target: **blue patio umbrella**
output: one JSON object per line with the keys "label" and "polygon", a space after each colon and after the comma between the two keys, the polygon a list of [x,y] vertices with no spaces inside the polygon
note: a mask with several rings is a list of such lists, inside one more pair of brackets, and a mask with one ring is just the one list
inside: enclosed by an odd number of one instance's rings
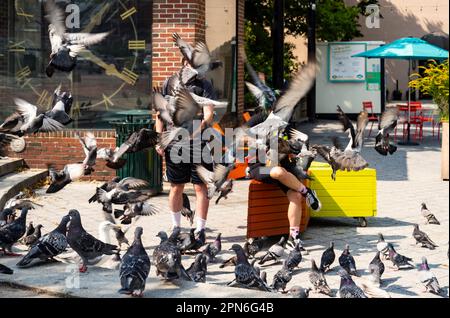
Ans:
{"label": "blue patio umbrella", "polygon": [[[362,52],[352,56],[353,57],[378,58],[379,59],[401,59],[409,61],[408,74],[408,81],[410,77],[411,63],[412,60],[423,60],[428,59],[443,60],[449,58],[449,52],[418,38],[408,37],[404,38],[401,38],[390,43],[368,51]],[[409,88],[408,93],[408,105],[409,109],[408,114],[408,137],[407,142],[399,144],[408,145],[417,145],[417,143],[412,143],[410,139],[410,105],[411,97]]]}

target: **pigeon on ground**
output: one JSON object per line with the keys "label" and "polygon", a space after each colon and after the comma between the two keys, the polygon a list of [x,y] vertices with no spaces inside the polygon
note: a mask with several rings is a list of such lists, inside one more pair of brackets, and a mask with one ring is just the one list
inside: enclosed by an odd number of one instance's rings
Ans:
{"label": "pigeon on ground", "polygon": [[392,134],[396,128],[399,114],[399,110],[395,107],[396,108],[389,108],[384,111],[379,122],[378,132],[376,136],[375,149],[378,153],[386,157],[388,154],[392,155],[396,152],[397,148],[396,146],[390,143],[390,134]]}
{"label": "pigeon on ground", "polygon": [[340,298],[368,298],[362,289],[356,285],[347,271],[343,269],[339,269],[338,273],[341,278],[340,286],[339,291]]}
{"label": "pigeon on ground", "polygon": [[415,240],[416,240],[416,244],[420,243],[422,247],[424,247],[433,250],[437,247],[439,246],[433,242],[426,233],[420,230],[418,224],[416,224],[415,223],[413,232],[412,234]]}
{"label": "pigeon on ground", "polygon": [[[208,170],[204,166],[200,165],[197,168],[197,172],[199,176],[202,180],[207,186],[208,190],[208,198],[211,199],[216,193],[220,192],[220,193],[228,191],[226,188],[228,182],[228,188],[230,183],[227,179],[228,176],[233,169],[233,165],[226,166],[221,164],[216,164],[213,172]],[[232,186],[231,182],[231,188],[229,192],[231,192]]]}
{"label": "pigeon on ground", "polygon": [[288,291],[287,289],[286,294],[290,295],[293,298],[308,298],[311,290],[311,288],[305,288],[298,286],[292,286]]}
{"label": "pigeon on ground", "polygon": [[205,283],[206,281],[207,268],[208,260],[207,256],[205,254],[199,253],[201,254],[197,254],[194,261],[191,265],[187,270],[188,273],[194,282],[198,282]]}
{"label": "pigeon on ground", "polygon": [[73,98],[71,94],[66,92],[61,92],[59,86],[55,91],[54,95],[53,108],[45,113],[46,116],[60,123],[65,126],[69,125],[73,121],[69,114],[73,103]]}
{"label": "pigeon on ground", "polygon": [[67,233],[67,241],[71,248],[80,256],[82,263],[79,269],[80,272],[86,272],[88,263],[93,260],[97,259],[103,255],[112,255],[118,252],[118,247],[115,245],[107,244],[97,239],[85,231],[82,225],[80,214],[77,210],[69,210],[70,221]]}
{"label": "pigeon on ground", "polygon": [[66,236],[67,226],[70,220],[70,216],[66,215],[61,220],[58,226],[53,230],[47,234],[41,237],[35,245],[31,247],[27,254],[17,264],[18,267],[23,267],[27,266],[31,263],[33,259],[38,259],[44,261],[51,259],[60,254],[64,252],[67,248],[68,244]]}
{"label": "pigeon on ground", "polygon": [[24,118],[23,125],[19,128],[18,135],[22,136],[26,134],[34,134],[38,132],[54,132],[63,130],[64,125],[42,113],[38,115],[38,108],[24,100],[17,98],[14,99],[17,108],[17,112]]}
{"label": "pigeon on ground", "polygon": [[351,275],[355,276],[359,276],[356,269],[356,265],[355,261],[353,257],[350,253],[349,244],[346,244],[344,250],[339,258],[339,262],[340,266],[344,269]]}
{"label": "pigeon on ground", "polygon": [[145,289],[146,281],[149,274],[151,265],[150,263],[150,259],[142,243],[142,237],[143,231],[142,227],[135,228],[134,241],[122,258],[120,266],[120,274],[119,274],[121,286],[119,293],[141,297]]}
{"label": "pigeon on ground", "polygon": [[14,221],[15,219],[15,211],[9,208],[5,208],[4,210],[0,212],[0,228]]}
{"label": "pigeon on ground", "polygon": [[215,202],[216,206],[222,198],[227,199],[228,194],[232,192],[233,190],[233,180],[230,179],[230,180],[225,181],[225,182],[219,190],[219,195]]}
{"label": "pigeon on ground", "polygon": [[183,59],[188,62],[191,67],[197,71],[200,76],[204,76],[208,71],[213,70],[224,65],[220,60],[213,60],[210,52],[206,44],[202,42],[199,42],[193,47],[182,39],[177,33],[173,33],[172,37],[176,45],[180,50],[183,56]]}
{"label": "pigeon on ground", "polygon": [[222,262],[220,266],[218,267],[220,268],[224,268],[230,266],[236,266],[237,260],[237,256],[235,255],[230,258]]}
{"label": "pigeon on ground", "polygon": [[278,242],[270,247],[266,254],[262,257],[258,263],[259,265],[263,265],[265,263],[269,261],[273,261],[278,262],[285,254],[284,243],[285,245],[286,238],[283,236]]}
{"label": "pigeon on ground", "polygon": [[381,254],[384,258],[384,259],[388,259],[389,255],[388,243],[386,242],[382,233],[378,233],[377,249]]}
{"label": "pigeon on ground", "polygon": [[43,226],[42,224],[38,224],[35,228],[32,234],[25,236],[24,241],[23,241],[25,245],[31,248],[41,237],[42,236],[41,229]]}
{"label": "pigeon on ground", "polygon": [[262,248],[264,243],[263,239],[257,238],[251,238],[245,242],[244,247],[243,247],[246,254],[248,258],[254,258],[257,253],[261,251]]}
{"label": "pigeon on ground", "polygon": [[227,285],[231,286],[236,283],[241,286],[248,288],[256,288],[265,291],[271,291],[268,287],[262,280],[259,274],[255,269],[248,261],[243,249],[239,244],[233,244],[230,250],[232,250],[236,253],[237,259],[235,269],[235,279]]}
{"label": "pigeon on ground", "polygon": [[180,249],[181,253],[185,253],[194,249],[195,241],[196,241],[195,234],[195,228],[191,228],[189,232],[187,233],[181,233],[181,231],[177,237],[177,247]]}
{"label": "pigeon on ground", "polygon": [[[107,191],[105,192],[109,192],[116,188],[123,188],[125,187],[130,190],[133,190],[145,188],[149,186],[148,182],[144,180],[132,177],[129,177],[122,179],[119,177],[115,177],[110,181],[105,183],[100,186],[101,189]],[[89,203],[96,202],[98,202],[98,196],[97,192],[89,199]]]}
{"label": "pigeon on ground", "polygon": [[297,242],[294,248],[289,254],[286,260],[285,261],[285,266],[288,268],[286,269],[292,270],[297,267],[300,263],[302,259],[301,248],[300,242]]}
{"label": "pigeon on ground", "polygon": [[381,280],[381,276],[382,276],[385,270],[385,266],[380,257],[380,253],[378,250],[375,256],[370,263],[368,268],[369,270],[370,276],[371,274],[370,278],[372,282],[377,284],[380,285]]}
{"label": "pigeon on ground", "polygon": [[221,252],[222,248],[221,237],[222,234],[220,233],[219,232],[214,242],[212,243],[207,244],[207,245],[204,252],[208,258],[208,262],[214,262],[217,255]]}
{"label": "pigeon on ground", "polygon": [[332,290],[330,288],[327,283],[324,273],[320,270],[318,268],[316,264],[314,259],[311,259],[311,269],[308,276],[309,276],[309,280],[313,286],[315,291],[329,296],[333,296]]}
{"label": "pigeon on ground", "polygon": [[276,291],[280,291],[284,292],[288,283],[291,281],[292,277],[292,270],[291,270],[284,264],[280,270],[274,275],[273,281],[271,287],[273,289]]}
{"label": "pigeon on ground", "polygon": [[429,211],[425,203],[422,203],[421,206],[421,212],[422,216],[426,219],[426,224],[431,224],[440,225],[440,223],[437,219],[434,214]]}
{"label": "pigeon on ground", "polygon": [[181,262],[181,253],[176,244],[176,241],[180,231],[174,231],[169,238],[166,233],[161,231],[157,235],[161,240],[160,244],[156,247],[153,253],[153,260],[155,263],[157,276],[161,275],[164,279],[168,280],[177,279],[182,279],[190,281],[192,280],[191,278],[184,268]]}
{"label": "pigeon on ground", "polygon": [[35,228],[32,221],[30,221],[26,229],[25,235],[24,236],[25,238],[33,234],[35,230]]}
{"label": "pigeon on ground", "polygon": [[28,209],[23,208],[20,216],[11,223],[7,224],[0,228],[0,247],[3,251],[3,254],[9,256],[22,256],[19,254],[12,253],[12,246],[25,234],[26,230],[26,218],[28,213]]}
{"label": "pigeon on ground", "polygon": [[12,275],[14,273],[13,270],[8,267],[4,265],[0,264],[0,274]]}
{"label": "pigeon on ground", "polygon": [[99,224],[99,239],[103,242],[109,244],[113,243],[111,242],[110,231],[113,231],[114,233],[119,246],[119,250],[121,250],[122,245],[124,244],[129,246],[129,242],[125,235],[129,228],[125,229],[123,232],[121,226],[114,223],[110,221],[104,221]]}
{"label": "pigeon on ground", "polygon": [[443,291],[440,287],[439,283],[436,277],[429,267],[428,262],[426,257],[422,257],[422,261],[418,268],[419,272],[420,281],[423,285],[425,288],[425,292],[429,292],[440,296]]}
{"label": "pigeon on ground", "polygon": [[334,244],[334,242],[330,242],[330,246],[324,251],[321,257],[320,270],[325,273],[326,272],[329,270],[335,259]]}
{"label": "pigeon on ground", "polygon": [[55,69],[64,72],[70,72],[75,68],[77,57],[87,46],[93,45],[102,41],[109,35],[110,32],[93,34],[87,33],[67,33],[65,25],[65,19],[64,12],[55,4],[54,0],[47,0],[45,8],[46,10],[46,18],[49,22],[49,26],[48,28],[51,47],[50,61],[46,69],[46,75],[51,78],[55,71]]}
{"label": "pigeon on ground", "polygon": [[413,261],[412,260],[411,258],[404,256],[396,252],[392,244],[388,243],[389,258],[397,270],[398,270],[405,267],[408,268],[412,268],[415,266],[409,262]]}
{"label": "pigeon on ground", "polygon": [[182,194],[183,200],[183,206],[181,211],[181,215],[186,218],[189,222],[191,227],[192,227],[194,219],[195,213],[195,211],[191,210],[191,207],[189,197],[188,198],[187,194],[184,193]]}

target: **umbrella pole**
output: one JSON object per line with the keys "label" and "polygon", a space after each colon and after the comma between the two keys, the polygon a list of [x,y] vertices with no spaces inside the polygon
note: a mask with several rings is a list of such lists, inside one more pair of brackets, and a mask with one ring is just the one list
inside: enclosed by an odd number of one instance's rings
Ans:
{"label": "umbrella pole", "polygon": [[[408,112],[407,131],[407,141],[405,142],[401,142],[397,143],[400,145],[409,146],[415,146],[420,145],[416,142],[412,142],[411,139],[410,131],[411,125],[411,105],[410,107],[411,99],[411,90],[412,89],[408,88]],[[411,63],[411,59],[408,59],[409,64],[408,65],[408,83],[410,78]]]}

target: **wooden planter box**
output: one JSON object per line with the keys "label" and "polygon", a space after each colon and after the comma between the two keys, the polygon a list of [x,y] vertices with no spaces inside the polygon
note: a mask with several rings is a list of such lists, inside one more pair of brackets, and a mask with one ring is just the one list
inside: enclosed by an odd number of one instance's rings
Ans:
{"label": "wooden planter box", "polygon": [[[289,234],[289,223],[287,214],[289,202],[285,194],[276,185],[266,184],[258,181],[252,180],[249,188],[248,207],[247,230],[247,238],[252,238],[264,236],[272,236]],[[306,230],[309,220],[309,212],[306,206],[305,200],[303,200],[302,209],[302,216],[300,230],[302,233]]]}

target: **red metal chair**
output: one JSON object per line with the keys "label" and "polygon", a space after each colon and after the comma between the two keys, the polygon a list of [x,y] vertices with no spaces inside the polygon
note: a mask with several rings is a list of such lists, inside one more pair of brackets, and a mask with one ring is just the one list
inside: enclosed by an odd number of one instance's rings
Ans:
{"label": "red metal chair", "polygon": [[422,128],[422,134],[421,138],[423,138],[423,125],[426,123],[431,123],[432,133],[433,138],[435,135],[435,126],[437,129],[437,133],[438,141],[440,138],[440,128],[441,124],[439,120],[437,120],[434,114],[434,110],[432,109],[426,109],[428,110],[423,110],[421,114]]}
{"label": "red metal chair", "polygon": [[373,111],[373,103],[370,101],[364,101],[362,102],[363,106],[363,110],[365,110],[368,112],[369,116],[368,118],[370,123],[371,123],[370,129],[368,137],[370,137],[374,123],[379,121],[379,120],[378,116],[375,115]]}
{"label": "red metal chair", "polygon": [[[421,102],[410,102],[410,109],[407,104],[399,104],[398,106],[400,114],[398,123],[402,124],[402,130],[403,140],[407,139],[408,111],[410,111],[410,119],[411,131],[414,127],[413,139],[416,140],[423,135],[423,128],[421,116],[422,105]],[[397,126],[394,133],[394,140],[397,140]]]}

